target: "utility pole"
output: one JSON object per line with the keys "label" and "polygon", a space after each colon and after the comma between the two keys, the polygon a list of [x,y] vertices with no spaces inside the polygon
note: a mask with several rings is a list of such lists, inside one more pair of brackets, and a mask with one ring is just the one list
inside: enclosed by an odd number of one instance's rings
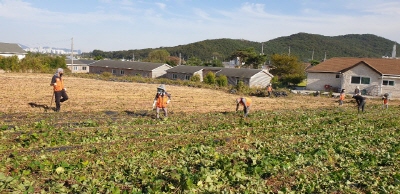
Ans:
{"label": "utility pole", "polygon": [[312,61],[313,59],[314,54],[314,50],[313,48],[312,55]]}
{"label": "utility pole", "polygon": [[289,47],[289,51],[288,56],[290,56],[290,45]]}
{"label": "utility pole", "polygon": [[133,52],[133,56],[132,61],[135,61],[135,57]]}
{"label": "utility pole", "polygon": [[179,65],[181,65],[181,53],[179,53]]}
{"label": "utility pole", "polygon": [[396,58],[396,44],[394,44],[392,51],[392,58]]}
{"label": "utility pole", "polygon": [[263,48],[263,44],[262,42],[262,47],[261,54],[264,55]]}

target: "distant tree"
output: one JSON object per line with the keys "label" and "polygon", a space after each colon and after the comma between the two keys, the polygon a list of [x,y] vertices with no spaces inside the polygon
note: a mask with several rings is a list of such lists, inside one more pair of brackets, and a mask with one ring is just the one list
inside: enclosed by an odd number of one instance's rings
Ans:
{"label": "distant tree", "polygon": [[202,62],[199,58],[193,57],[191,57],[186,61],[186,65],[193,66],[202,66]]}
{"label": "distant tree", "polygon": [[53,68],[67,68],[66,63],[66,57],[64,56],[55,56],[57,57],[52,57],[50,63],[50,67]]}
{"label": "distant tree", "polygon": [[179,65],[180,60],[179,57],[173,56],[169,56],[166,62],[167,64],[171,66],[175,66]]}
{"label": "distant tree", "polygon": [[310,60],[310,62],[311,66],[315,66],[319,64],[321,62],[317,60]]}
{"label": "distant tree", "polygon": [[97,56],[96,57],[95,55],[94,60],[100,60],[104,59],[104,57],[99,55]]}
{"label": "distant tree", "polygon": [[19,66],[18,57],[14,55],[15,56],[7,57],[0,57],[0,69],[2,69],[6,71],[17,71],[19,70]]}
{"label": "distant tree", "polygon": [[150,52],[148,56],[145,60],[145,61],[157,63],[163,63],[167,62],[170,56],[170,54],[167,50],[163,49],[158,49],[160,50],[155,50]]}
{"label": "distant tree", "polygon": [[239,50],[235,51],[231,54],[230,58],[234,60],[236,59],[240,60],[237,62],[239,63],[239,67],[241,67],[244,63],[249,55],[248,49],[246,50]]}
{"label": "distant tree", "polygon": [[204,62],[204,66],[220,67],[223,67],[224,66],[222,62],[223,61],[221,61],[217,59],[213,59],[211,62],[205,63]]}
{"label": "distant tree", "polygon": [[214,73],[210,71],[210,72],[207,73],[203,80],[203,82],[207,84],[212,85],[216,83],[216,77]]}
{"label": "distant tree", "polygon": [[253,55],[251,56],[247,59],[245,63],[249,66],[250,66],[254,69],[259,69],[265,62],[267,58],[267,56],[265,55]]}
{"label": "distant tree", "polygon": [[275,54],[271,56],[271,63],[273,67],[269,72],[275,76],[277,76],[279,81],[283,87],[286,87],[290,85],[295,85],[300,83],[306,78],[303,64],[294,56],[290,56],[283,54],[284,55],[276,54]]}
{"label": "distant tree", "polygon": [[257,53],[253,47],[249,47],[249,48],[242,50],[238,50],[232,53],[231,55],[231,59],[234,59],[239,58],[239,66],[247,68],[251,67],[255,69],[257,69],[265,62],[267,58],[266,55],[261,55]]}
{"label": "distant tree", "polygon": [[99,57],[105,58],[106,57],[106,53],[100,50],[93,50],[92,53],[92,55],[94,58]]}
{"label": "distant tree", "polygon": [[223,55],[217,52],[213,52],[212,54],[213,60],[219,60],[217,59],[221,60],[223,57]]}

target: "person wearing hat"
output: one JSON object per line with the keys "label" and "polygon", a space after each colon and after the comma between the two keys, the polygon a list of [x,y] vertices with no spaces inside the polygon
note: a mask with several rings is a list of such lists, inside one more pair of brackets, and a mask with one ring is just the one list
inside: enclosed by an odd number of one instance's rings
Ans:
{"label": "person wearing hat", "polygon": [[272,87],[271,82],[267,87],[268,98],[269,97],[271,97],[272,93],[272,89],[273,91]]}
{"label": "person wearing hat", "polygon": [[346,95],[345,93],[345,89],[342,89],[339,96],[339,106],[343,105],[344,100]]}
{"label": "person wearing hat", "polygon": [[159,113],[161,109],[164,111],[164,116],[167,117],[168,115],[167,106],[170,102],[171,98],[171,95],[165,90],[165,86],[166,85],[162,84],[157,88],[157,93],[154,99],[153,106],[153,111],[156,107],[157,118],[159,118]]}
{"label": "person wearing hat", "polygon": [[55,99],[56,107],[55,111],[58,112],[60,111],[61,102],[68,100],[68,96],[66,92],[66,88],[64,86],[63,77],[62,79],[63,74],[63,70],[62,68],[58,68],[51,81],[50,86],[53,86],[54,93]]}
{"label": "person wearing hat", "polygon": [[361,95],[360,91],[359,86],[356,86],[356,88],[354,92],[354,95]]}
{"label": "person wearing hat", "polygon": [[386,109],[384,108],[388,109],[388,103],[389,97],[389,93],[385,93],[382,97],[383,103],[382,108],[383,108]]}
{"label": "person wearing hat", "polygon": [[354,98],[356,100],[358,107],[358,111],[359,113],[361,108],[362,112],[364,112],[364,108],[366,103],[366,98],[360,95],[354,94],[352,98]]}
{"label": "person wearing hat", "polygon": [[247,117],[248,113],[249,113],[252,102],[250,98],[244,97],[239,97],[241,98],[237,98],[236,101],[237,106],[236,107],[236,113],[238,110],[240,105],[243,105],[244,117]]}

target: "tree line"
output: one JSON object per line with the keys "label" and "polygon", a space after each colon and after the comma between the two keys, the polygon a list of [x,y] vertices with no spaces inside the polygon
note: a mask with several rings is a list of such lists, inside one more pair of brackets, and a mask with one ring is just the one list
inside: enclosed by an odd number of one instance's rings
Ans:
{"label": "tree line", "polygon": [[34,72],[47,73],[51,73],[57,68],[63,68],[67,70],[66,61],[66,56],[50,56],[45,54],[33,53],[29,52],[22,60],[19,60],[17,56],[5,57],[0,56],[0,69],[10,72]]}
{"label": "tree line", "polygon": [[[33,53],[29,53],[20,61],[17,56],[7,57],[0,57],[0,69],[12,72],[32,72],[51,73],[57,68],[64,68],[67,72],[66,61],[66,56],[51,56],[43,54]],[[272,55],[268,64],[269,72],[274,75],[273,84],[282,87],[286,87],[291,85],[295,85],[302,82],[306,78],[304,68],[304,64],[295,56],[291,56],[284,54],[276,54]],[[252,68],[259,69],[262,65],[266,65],[267,56],[258,54],[254,48],[250,47],[245,49],[235,51],[231,53],[230,58],[238,58],[239,62],[236,68]],[[145,61],[154,62],[165,62],[173,66],[177,65],[177,59],[170,56],[167,50],[155,50],[150,53],[148,58],[144,59]],[[209,62],[204,62],[197,58],[193,57],[183,63],[185,64],[195,66],[206,66],[223,67],[222,62],[216,59]],[[206,75],[204,81],[208,83],[217,83],[221,86],[225,86],[225,78],[224,77],[216,79],[211,77],[213,75]]]}

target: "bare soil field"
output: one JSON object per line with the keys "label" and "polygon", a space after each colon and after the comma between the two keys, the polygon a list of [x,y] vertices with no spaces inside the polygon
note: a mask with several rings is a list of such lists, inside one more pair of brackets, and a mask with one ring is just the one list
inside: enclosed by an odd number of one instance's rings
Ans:
{"label": "bare soil field", "polygon": [[[152,84],[125,82],[116,82],[70,77],[66,74],[64,81],[69,100],[61,104],[61,112],[82,112],[105,111],[126,111],[151,110],[154,97],[159,84]],[[53,91],[50,85],[52,74],[9,73],[8,73],[0,73],[0,112],[7,113],[28,112],[43,112],[43,109],[30,106],[29,103],[34,103],[37,105],[50,106],[55,107],[55,103],[51,102]],[[179,112],[219,112],[234,111],[236,107],[235,99],[240,96],[210,89],[194,88],[190,87],[166,85],[166,89],[172,96],[171,104],[168,107],[170,111]],[[287,97],[274,98],[260,97],[251,97],[253,102],[251,111],[260,110],[275,110],[305,108],[324,108],[338,106],[337,99],[326,97],[318,97],[299,95],[294,94]],[[353,107],[356,103],[352,100],[349,95],[343,107]],[[367,105],[373,103],[374,105],[382,102],[377,99],[368,99]],[[389,106],[399,106],[399,100],[392,100]]]}

